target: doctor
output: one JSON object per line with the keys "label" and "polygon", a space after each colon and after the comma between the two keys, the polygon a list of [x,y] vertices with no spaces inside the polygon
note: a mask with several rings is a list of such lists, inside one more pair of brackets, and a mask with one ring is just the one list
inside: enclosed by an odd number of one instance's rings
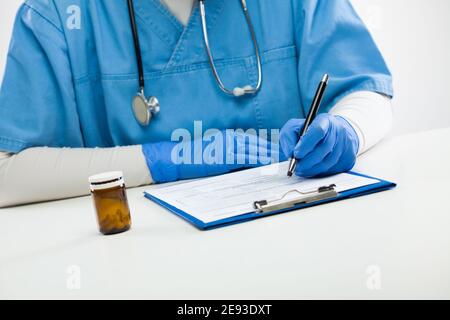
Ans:
{"label": "doctor", "polygon": [[[248,163],[240,165],[174,164],[170,154],[176,144],[170,140],[172,133],[181,127],[192,131],[194,121],[201,121],[203,130],[213,129],[281,129],[280,158],[295,157],[299,160],[296,175],[311,177],[351,170],[357,157],[381,140],[390,129],[392,118],[390,99],[393,93],[390,73],[371,36],[347,0],[206,0],[202,9],[197,0],[137,0],[131,1],[79,0],[28,0],[20,7],[15,24],[0,94],[0,207],[87,194],[87,177],[94,173],[122,169],[130,187],[222,173],[256,165]],[[318,117],[300,142],[298,137],[318,82],[324,73],[331,74],[331,80]],[[150,104],[148,109],[136,108],[136,94],[142,92]],[[212,58],[212,64],[205,43],[205,30]],[[224,139],[237,140],[236,134],[227,134]],[[137,33],[139,46],[133,36],[133,28]]]}

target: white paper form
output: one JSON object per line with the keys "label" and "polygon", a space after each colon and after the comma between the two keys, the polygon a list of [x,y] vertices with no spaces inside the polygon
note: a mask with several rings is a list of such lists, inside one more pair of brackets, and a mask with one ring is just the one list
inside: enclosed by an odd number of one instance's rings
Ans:
{"label": "white paper form", "polygon": [[335,184],[338,192],[341,192],[378,183],[379,180],[362,177],[344,173],[325,178],[315,179],[305,179],[297,177],[288,178],[287,173],[289,162],[282,163],[233,173],[169,186],[162,186],[148,190],[146,193],[161,200],[170,205],[206,223],[212,222],[224,219],[254,212],[253,202],[264,200],[271,201],[278,200],[289,191],[296,190],[303,192],[314,191],[321,187]]}

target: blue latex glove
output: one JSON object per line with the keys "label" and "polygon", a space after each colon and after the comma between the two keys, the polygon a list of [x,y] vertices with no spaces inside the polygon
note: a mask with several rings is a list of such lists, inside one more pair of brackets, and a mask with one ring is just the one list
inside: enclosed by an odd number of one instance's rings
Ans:
{"label": "blue latex glove", "polygon": [[[279,152],[279,145],[274,145],[262,138],[241,132],[232,130],[227,130],[218,132],[210,137],[210,141],[204,141],[205,139],[195,141],[178,143],[179,142],[165,142],[145,144],[142,148],[145,157],[154,182],[159,183],[173,182],[180,180],[199,178],[223,174],[242,169],[257,167],[270,164],[275,162],[288,160],[283,154]],[[182,157],[187,155],[187,159]]]}
{"label": "blue latex glove", "polygon": [[359,140],[355,131],[351,125],[343,117],[327,114],[319,114],[308,129],[305,135],[300,139],[299,135],[304,125],[305,120],[295,119],[288,121],[281,131],[280,138],[280,144],[282,149],[286,156],[297,159],[296,175],[309,178],[331,175],[348,171],[353,168],[356,160],[359,147]]}

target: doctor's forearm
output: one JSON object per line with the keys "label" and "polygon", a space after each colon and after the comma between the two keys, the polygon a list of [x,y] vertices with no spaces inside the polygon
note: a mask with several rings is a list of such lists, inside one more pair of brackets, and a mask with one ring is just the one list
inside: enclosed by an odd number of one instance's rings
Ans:
{"label": "doctor's forearm", "polygon": [[348,95],[342,99],[334,106],[330,112],[331,114],[341,116],[349,122],[357,133],[360,142],[358,155],[367,151],[385,138],[391,129],[393,121],[392,103],[390,98],[374,92],[364,91],[360,91]]}
{"label": "doctor's forearm", "polygon": [[[132,187],[151,184],[152,180],[140,145],[129,147],[107,148],[103,149],[35,148],[28,149],[16,155],[10,155],[0,152],[0,207],[10,206],[34,202],[61,199],[89,194],[87,179],[91,175],[101,172],[119,170],[124,172],[127,186]],[[390,99],[377,93],[362,91],[347,95],[334,106],[329,113],[344,117],[356,131],[360,142],[359,154],[363,153],[372,147],[386,136],[392,126],[392,108]]]}
{"label": "doctor's forearm", "polygon": [[134,187],[151,184],[152,180],[140,146],[127,147],[84,149],[56,148],[33,148],[25,150],[15,155],[8,156],[4,153],[0,153],[0,207],[12,206],[22,204],[75,197],[89,194],[88,176],[102,172],[119,170],[124,172],[125,180],[128,187]]}

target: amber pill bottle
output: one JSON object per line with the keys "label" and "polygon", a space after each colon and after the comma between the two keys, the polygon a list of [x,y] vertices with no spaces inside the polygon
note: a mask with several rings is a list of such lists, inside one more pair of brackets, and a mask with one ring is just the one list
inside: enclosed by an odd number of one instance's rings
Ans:
{"label": "amber pill bottle", "polygon": [[122,172],[110,172],[92,176],[89,179],[91,192],[94,206],[96,211],[100,232],[105,235],[109,235],[121,233],[127,231],[131,228],[131,215],[127,198],[125,185]]}

